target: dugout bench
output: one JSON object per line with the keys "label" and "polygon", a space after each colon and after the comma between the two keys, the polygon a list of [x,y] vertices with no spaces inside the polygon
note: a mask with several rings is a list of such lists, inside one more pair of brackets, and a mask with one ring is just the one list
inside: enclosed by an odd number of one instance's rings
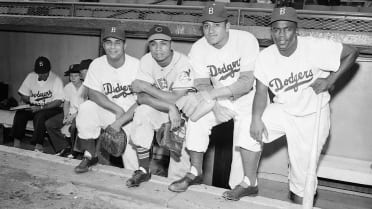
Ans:
{"label": "dugout bench", "polygon": [[[16,111],[4,110],[0,110],[0,127],[2,134],[2,136],[0,136],[0,144],[4,144],[6,141],[6,140],[8,137],[9,130],[6,129],[11,129],[12,125],[13,127],[13,122],[15,114]],[[31,120],[27,123],[26,127],[26,131],[33,132],[34,130],[33,123]],[[48,134],[46,133],[45,137],[52,148],[55,153],[56,151],[56,149],[50,138]]]}

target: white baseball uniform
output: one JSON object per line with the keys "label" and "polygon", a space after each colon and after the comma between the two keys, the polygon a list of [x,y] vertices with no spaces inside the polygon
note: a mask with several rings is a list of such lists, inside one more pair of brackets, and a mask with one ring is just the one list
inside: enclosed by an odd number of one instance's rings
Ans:
{"label": "white baseball uniform", "polygon": [[[140,69],[137,76],[137,79],[145,81],[152,84],[162,91],[171,91],[179,89],[188,89],[193,87],[193,73],[192,68],[188,59],[186,56],[176,51],[173,51],[173,57],[171,63],[165,67],[161,67],[153,58],[149,52],[140,59]],[[138,106],[134,115],[132,130],[132,139],[134,144],[145,148],[150,149],[154,135],[154,130],[158,130],[162,124],[169,121],[168,113],[161,112],[146,104]],[[186,174],[190,166],[188,155],[183,148],[180,162],[176,162],[171,157],[168,172],[168,178],[181,178]]]}
{"label": "white baseball uniform", "polygon": [[[131,89],[131,84],[134,80],[139,67],[139,60],[126,54],[125,55],[125,61],[124,65],[118,68],[114,68],[108,63],[106,55],[94,59],[90,66],[86,77],[84,81],[83,85],[90,89],[92,89],[102,93],[115,103],[121,107],[126,111],[136,102],[136,98]],[[115,121],[115,114],[101,107],[92,101],[88,100],[79,106],[79,110],[76,119],[76,123],[78,130],[78,136],[82,139],[95,139],[99,136],[101,128],[104,128]],[[123,161],[126,168],[134,170],[138,168],[138,163],[135,149],[133,147],[130,142],[131,130],[131,123],[124,125],[123,128],[128,137],[128,144],[123,156]]]}
{"label": "white baseball uniform", "polygon": [[50,71],[48,77],[46,81],[38,81],[38,74],[34,72],[29,73],[26,78],[23,82],[18,91],[20,93],[26,96],[30,96],[30,103],[34,105],[43,105],[47,103],[51,102],[55,100],[63,100],[64,96],[63,91],[63,83],[60,77],[55,74],[54,72]]}
{"label": "white baseball uniform", "polygon": [[[319,97],[310,86],[317,78],[327,77],[330,71],[338,71],[340,64],[340,58],[342,50],[342,44],[328,40],[308,37],[298,37],[298,41],[296,51],[289,57],[282,56],[279,52],[276,45],[272,45],[261,52],[256,62],[255,77],[270,89],[275,94],[274,103],[267,106],[263,114],[262,119],[268,131],[268,138],[263,140],[266,143],[273,141],[281,136],[286,135],[288,147],[290,166],[289,178],[290,182],[290,190],[303,198],[308,165],[312,144],[315,120],[316,104]],[[320,136],[318,150],[318,158],[322,148],[329,134],[330,124],[330,115],[329,104],[330,96],[328,92],[323,92],[320,128]]]}
{"label": "white baseball uniform", "polygon": [[[244,31],[229,29],[229,38],[226,44],[219,50],[208,43],[205,37],[194,43],[190,51],[189,56],[196,74],[195,78],[210,78],[214,88],[217,88],[230,85],[237,81],[241,72],[253,71],[256,59],[259,52],[259,47],[257,39],[250,33]],[[229,184],[233,188],[240,182],[244,175],[240,152],[234,147],[242,147],[247,149],[254,145],[254,140],[249,137],[249,130],[254,92],[254,88],[252,91],[235,100],[231,99],[217,100],[220,104],[231,109],[238,114],[234,119],[233,157],[232,161]],[[200,152],[206,152],[209,142],[209,136],[211,133],[211,129],[219,123],[216,119],[214,113],[211,112],[195,122],[189,121],[187,126],[186,141],[186,145],[189,150]]]}

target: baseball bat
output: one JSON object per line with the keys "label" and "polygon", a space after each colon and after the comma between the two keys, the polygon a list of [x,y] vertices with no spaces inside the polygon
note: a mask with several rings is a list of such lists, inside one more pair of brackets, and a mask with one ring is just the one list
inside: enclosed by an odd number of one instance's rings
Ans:
{"label": "baseball bat", "polygon": [[304,194],[302,208],[305,209],[312,209],[313,207],[314,193],[315,193],[316,183],[317,174],[316,173],[318,161],[317,157],[318,153],[318,141],[319,139],[321,111],[322,106],[323,94],[320,94],[317,101],[315,121],[315,128],[314,130],[315,132],[313,137],[312,146],[306,179]]}

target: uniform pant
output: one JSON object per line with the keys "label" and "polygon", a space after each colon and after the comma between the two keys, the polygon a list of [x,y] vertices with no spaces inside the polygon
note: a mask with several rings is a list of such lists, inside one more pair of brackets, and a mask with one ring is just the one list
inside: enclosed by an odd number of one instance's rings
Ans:
{"label": "uniform pant", "polygon": [[[229,182],[230,187],[233,188],[240,183],[244,176],[244,172],[239,147],[250,150],[259,151],[261,150],[261,146],[254,141],[250,136],[250,130],[251,114],[252,106],[247,102],[243,102],[248,100],[243,98],[241,102],[237,102],[233,103],[229,101],[218,101],[223,105],[235,111],[237,114],[234,120],[233,147],[233,152],[231,168]],[[216,118],[213,112],[210,112],[195,122],[189,121],[187,125],[186,138],[186,146],[188,150],[199,152],[206,152],[209,144],[209,136],[211,133],[212,128],[220,123]],[[247,97],[252,95],[246,95]]]}
{"label": "uniform pant", "polygon": [[51,117],[52,117],[57,114],[62,112],[62,110],[59,106],[54,108],[49,109],[45,109],[35,112],[33,112],[29,110],[18,110],[15,115],[12,128],[12,136],[17,139],[21,140],[24,137],[27,123],[29,120],[33,120],[33,124],[34,130],[31,142],[34,143],[43,145],[44,138],[46,131],[45,122]]}
{"label": "uniform pant", "polygon": [[65,148],[70,147],[71,147],[71,141],[70,141],[62,134],[61,129],[63,126],[63,120],[64,114],[62,113],[60,113],[48,119],[45,124],[46,128],[52,142],[55,146],[57,151],[59,151]]}
{"label": "uniform pant", "polygon": [[[283,110],[281,105],[277,104],[269,104],[266,108],[263,114],[262,119],[268,131],[268,138],[263,140],[264,143],[269,143],[279,138],[284,135],[286,135],[288,147],[289,161],[290,164],[289,169],[289,187],[291,191],[301,197],[304,197],[304,192],[306,177],[312,145],[315,132],[314,127],[315,129],[316,113],[305,116],[296,116],[289,114]],[[322,108],[319,128],[318,153],[317,157],[319,160],[320,153],[324,144],[329,134],[330,126],[330,111],[328,104]]]}
{"label": "uniform pant", "polygon": [[[148,105],[141,105],[136,108],[133,120],[132,131],[132,139],[134,144],[145,148],[150,150],[152,142],[154,138],[154,132],[160,128],[163,123],[169,122],[169,118],[168,114],[157,110]],[[182,155],[179,162],[176,162],[171,156],[168,171],[168,178],[172,178],[175,179],[183,177],[189,169],[190,165],[190,161],[188,153],[185,150],[185,145],[182,151]]]}
{"label": "uniform pant", "polygon": [[[94,140],[98,138],[100,134],[101,130],[105,128],[116,120],[115,115],[111,112],[101,107],[92,101],[88,100],[79,106],[79,110],[76,119],[76,126],[78,130],[78,134],[79,140]],[[122,157],[124,163],[124,167],[131,170],[134,170],[138,168],[138,162],[136,152],[132,143],[131,138],[131,127],[132,123],[127,123],[123,128],[127,135],[128,143],[125,151]]]}

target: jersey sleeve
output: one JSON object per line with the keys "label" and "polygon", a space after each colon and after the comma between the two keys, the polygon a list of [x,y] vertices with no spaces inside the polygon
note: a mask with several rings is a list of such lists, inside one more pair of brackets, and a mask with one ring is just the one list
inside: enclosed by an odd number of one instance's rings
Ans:
{"label": "jersey sleeve", "polygon": [[177,72],[176,78],[172,87],[172,90],[181,89],[188,89],[193,87],[193,81],[194,73],[191,65],[187,57],[183,57],[181,62],[177,68]]}
{"label": "jersey sleeve", "polygon": [[266,65],[265,64],[265,58],[263,56],[262,51],[257,58],[255,65],[254,75],[256,79],[263,83],[266,86],[268,86],[269,80],[268,82],[268,77],[266,75],[265,70],[266,70],[268,66]]}
{"label": "jersey sleeve", "polygon": [[152,84],[155,82],[153,77],[152,76],[152,64],[151,59],[148,59],[149,54],[147,54],[141,59],[139,64],[139,68],[137,72],[136,79],[142,80]]}
{"label": "jersey sleeve", "polygon": [[29,96],[31,95],[31,89],[30,87],[32,78],[31,80],[31,74],[28,74],[23,82],[20,87],[18,91],[18,92],[22,94],[22,95]]}
{"label": "jersey sleeve", "polygon": [[311,48],[311,56],[308,56],[313,58],[312,61],[313,66],[321,69],[325,71],[332,71],[334,72],[338,70],[340,66],[341,60],[341,55],[343,47],[341,43],[330,40],[317,38],[311,38],[312,41],[307,44],[309,44],[309,48]]}
{"label": "jersey sleeve", "polygon": [[64,96],[64,100],[66,101],[70,101],[71,99],[69,93],[69,88],[68,90],[69,86],[70,83],[69,83],[67,84],[66,84],[63,90]]}
{"label": "jersey sleeve", "polygon": [[196,45],[193,45],[188,55],[191,65],[195,73],[195,79],[202,78],[210,78],[210,73],[203,65],[203,57],[205,56],[201,56],[198,51],[197,47],[194,46]]}
{"label": "jersey sleeve", "polygon": [[99,64],[98,64],[95,59],[91,64],[89,68],[85,79],[83,85],[91,89],[95,90],[99,92],[103,92],[103,86],[101,82],[99,80],[100,76],[99,71]]}
{"label": "jersey sleeve", "polygon": [[64,99],[63,84],[62,80],[58,77],[57,76],[53,85],[53,101],[56,100],[62,100]]}
{"label": "jersey sleeve", "polygon": [[[255,67],[255,63],[258,55],[259,53],[259,45],[257,39],[252,35],[248,33],[250,35],[246,35],[242,37],[241,41],[239,41],[240,46],[239,49],[241,49],[242,58],[241,63],[241,70],[242,72],[247,71],[254,71]],[[244,46],[243,44],[244,42]]]}

